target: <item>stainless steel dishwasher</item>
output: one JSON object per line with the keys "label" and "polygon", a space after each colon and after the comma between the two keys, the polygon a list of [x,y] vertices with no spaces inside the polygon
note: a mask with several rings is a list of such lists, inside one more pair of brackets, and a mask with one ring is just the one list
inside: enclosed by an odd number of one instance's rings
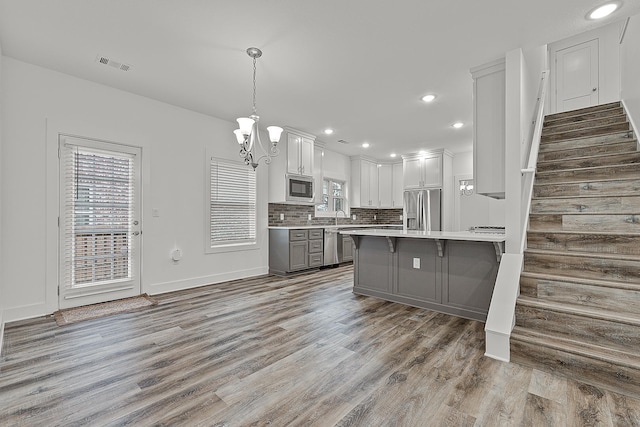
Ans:
{"label": "stainless steel dishwasher", "polygon": [[323,265],[326,266],[331,265],[338,264],[338,228],[324,228],[324,260]]}

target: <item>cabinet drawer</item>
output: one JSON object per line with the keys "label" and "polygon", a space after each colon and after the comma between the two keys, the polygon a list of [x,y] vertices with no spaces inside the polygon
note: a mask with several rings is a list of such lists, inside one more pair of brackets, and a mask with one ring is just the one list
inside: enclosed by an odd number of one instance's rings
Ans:
{"label": "cabinet drawer", "polygon": [[310,231],[309,229],[308,237],[310,240],[313,239],[323,239],[324,229],[311,229]]}
{"label": "cabinet drawer", "polygon": [[312,253],[314,254],[309,254],[309,264],[308,262],[309,267],[313,267],[322,266],[323,264],[323,254],[321,253]]}
{"label": "cabinet drawer", "polygon": [[312,253],[323,252],[323,240],[309,240],[309,253]]}
{"label": "cabinet drawer", "polygon": [[308,238],[308,231],[306,230],[290,230],[289,233],[289,241],[298,241],[307,240]]}

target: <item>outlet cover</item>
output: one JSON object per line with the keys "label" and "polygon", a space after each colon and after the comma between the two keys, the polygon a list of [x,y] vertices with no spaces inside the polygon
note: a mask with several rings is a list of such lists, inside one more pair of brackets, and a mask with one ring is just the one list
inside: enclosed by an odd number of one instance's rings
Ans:
{"label": "outlet cover", "polygon": [[356,220],[356,216],[354,213],[352,216],[352,220]]}
{"label": "outlet cover", "polygon": [[420,258],[413,258],[413,268],[416,269],[420,269]]}
{"label": "outlet cover", "polygon": [[281,213],[280,215],[280,219],[281,221],[284,220],[285,216],[284,217],[284,213]]}

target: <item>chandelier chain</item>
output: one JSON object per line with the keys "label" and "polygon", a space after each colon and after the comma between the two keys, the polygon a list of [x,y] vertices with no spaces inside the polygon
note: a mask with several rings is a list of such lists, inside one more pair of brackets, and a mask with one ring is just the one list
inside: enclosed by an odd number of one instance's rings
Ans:
{"label": "chandelier chain", "polygon": [[257,116],[256,101],[256,57],[253,57],[253,114]]}

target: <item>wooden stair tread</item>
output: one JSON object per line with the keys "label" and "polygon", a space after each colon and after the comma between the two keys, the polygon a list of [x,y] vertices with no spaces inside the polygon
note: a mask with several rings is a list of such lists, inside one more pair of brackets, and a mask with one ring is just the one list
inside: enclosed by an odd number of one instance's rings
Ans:
{"label": "wooden stair tread", "polygon": [[[599,136],[631,130],[629,122],[621,122],[623,123],[610,124],[588,127],[575,130],[569,130],[560,132],[548,133],[541,136],[541,143],[564,141],[570,139],[583,138],[587,135],[592,136]],[[573,136],[577,133],[582,133],[581,135]],[[566,134],[566,138],[562,137]]]}
{"label": "wooden stair tread", "polygon": [[578,181],[564,182],[548,182],[534,183],[534,188],[538,186],[547,186],[570,185],[574,185],[580,183],[606,182],[627,181],[631,181],[640,179],[640,173],[639,176],[625,177],[620,177],[608,179],[598,178],[591,179],[586,179]]}
{"label": "wooden stair tread", "polygon": [[640,318],[636,313],[616,311],[604,310],[593,307],[569,304],[564,302],[560,303],[547,300],[543,301],[536,298],[522,295],[518,297],[518,305],[525,307],[534,308],[589,318],[620,323],[630,325],[636,327],[640,327]]}
{"label": "wooden stair tread", "polygon": [[545,335],[516,325],[513,330],[511,335],[511,339],[526,342],[537,345],[571,353],[590,358],[634,369],[640,369],[640,358],[636,354],[620,350],[577,341],[560,337]]}
{"label": "wooden stair tread", "polygon": [[[640,195],[636,194],[615,194],[610,194],[604,195],[592,194],[582,195],[560,196],[550,196],[536,197],[532,197],[532,201],[535,200],[547,200],[570,199],[594,199],[592,198],[600,199],[615,198],[619,198],[626,197],[624,198],[640,197]],[[637,213],[640,214],[640,212]]]}
{"label": "wooden stair tread", "polygon": [[599,169],[610,168],[629,166],[638,166],[638,164],[630,163],[632,164],[616,164],[606,165],[592,166],[581,168],[574,168],[557,170],[543,171],[536,172],[536,175],[549,175],[568,172],[577,171],[595,170]]}
{"label": "wooden stair tread", "polygon": [[570,117],[579,116],[583,114],[598,111],[604,111],[615,108],[619,108],[622,104],[618,101],[613,102],[579,109],[546,115],[544,119],[544,124],[550,122],[559,118],[566,118]]}
{"label": "wooden stair tread", "polygon": [[559,230],[555,231],[543,230],[527,230],[527,233],[536,234],[564,234],[571,235],[575,234],[584,235],[591,235],[596,236],[601,235],[612,236],[635,237],[640,237],[640,232],[611,231],[593,231],[585,230],[587,231],[573,230]]}
{"label": "wooden stair tread", "polygon": [[[580,136],[569,138],[550,141],[545,141],[541,140],[540,144],[541,148],[544,147],[545,151],[555,144],[561,143],[572,142],[577,142],[581,140],[589,141],[593,140],[604,139],[608,137],[616,136],[621,139],[626,138],[630,139],[634,138],[633,134],[633,130],[630,129],[626,130],[616,130],[606,133],[596,134],[594,135]],[[613,140],[620,142],[616,139]]]}
{"label": "wooden stair tread", "polygon": [[[634,150],[627,152],[602,153],[595,155],[584,156],[567,158],[550,160],[546,160],[538,161],[536,165],[547,165],[560,164],[564,163],[568,161],[576,161],[596,159],[609,158],[618,156],[632,155],[636,155],[640,154],[640,152]],[[557,169],[560,170],[567,170],[565,169]]]}
{"label": "wooden stair tread", "polygon": [[558,251],[539,249],[526,249],[524,254],[541,255],[552,255],[558,257],[574,257],[589,258],[606,259],[626,261],[640,261],[640,255],[617,254],[603,253],[587,252],[573,251],[569,252],[565,251]]}
{"label": "wooden stair tread", "polygon": [[564,276],[555,274],[524,271],[521,274],[521,278],[526,277],[539,280],[545,280],[593,286],[634,291],[640,291],[640,283],[636,284],[628,282],[623,282],[611,280],[607,280],[586,278],[580,278],[572,276]]}
{"label": "wooden stair tread", "polygon": [[[553,130],[567,126],[576,125],[581,125],[581,130],[586,130],[599,127],[622,123],[628,121],[625,112],[619,112],[621,113],[596,118],[568,123],[553,125],[549,125],[545,126],[542,135],[545,136],[574,131],[579,129],[568,129],[557,132],[553,132]],[[608,120],[621,120],[619,119],[624,119],[613,123],[599,124]],[[544,130],[549,130],[545,134]]]}

